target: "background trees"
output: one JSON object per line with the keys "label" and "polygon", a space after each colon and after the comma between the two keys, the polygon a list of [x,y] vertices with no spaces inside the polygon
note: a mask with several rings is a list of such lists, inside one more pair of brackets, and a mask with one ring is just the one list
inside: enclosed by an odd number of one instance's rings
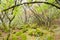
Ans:
{"label": "background trees", "polygon": [[[12,39],[12,40],[18,40],[16,36],[18,35],[18,36],[21,36],[22,39],[21,40],[25,40],[27,35],[25,35],[26,32],[28,34],[28,37],[29,37],[29,35],[31,35],[37,37],[37,36],[40,37],[40,36],[43,36],[43,37],[46,36],[44,31],[46,31],[46,33],[48,32],[49,35],[47,35],[48,37],[47,40],[50,40],[51,39],[50,37],[53,35],[50,36],[50,33],[52,33],[53,34],[52,32],[49,31],[52,31],[52,29],[49,28],[53,28],[56,27],[56,25],[58,26],[60,26],[59,24],[55,24],[55,22],[57,18],[57,21],[58,21],[58,19],[60,19],[60,11],[59,10],[60,10],[60,8],[59,5],[56,2],[55,0],[2,0],[0,1],[0,30],[4,31],[4,32],[8,32],[6,33],[7,34],[7,37],[6,38],[7,40]],[[10,38],[10,36],[13,36],[13,38]],[[20,31],[20,32],[17,32],[16,30]],[[46,29],[46,30],[43,30],[43,29]],[[14,30],[16,31],[14,32]],[[44,38],[42,40],[45,39]],[[43,28],[41,29],[41,28]],[[25,36],[23,37],[23,36]],[[50,33],[49,33],[50,32]],[[5,39],[5,38],[4,38]],[[19,39],[20,40],[20,39]]]}

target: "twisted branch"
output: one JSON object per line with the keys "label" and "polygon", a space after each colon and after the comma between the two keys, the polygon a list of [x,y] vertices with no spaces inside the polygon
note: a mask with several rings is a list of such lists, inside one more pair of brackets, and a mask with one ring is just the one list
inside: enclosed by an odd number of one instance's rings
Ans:
{"label": "twisted branch", "polygon": [[54,4],[47,2],[42,2],[44,1],[38,2],[39,1],[35,2],[27,2],[15,5],[6,9],[2,10],[2,11],[6,11],[12,8],[25,4],[30,4],[41,3],[47,4],[55,7],[58,9],[60,9],[60,7],[55,5],[56,4]]}

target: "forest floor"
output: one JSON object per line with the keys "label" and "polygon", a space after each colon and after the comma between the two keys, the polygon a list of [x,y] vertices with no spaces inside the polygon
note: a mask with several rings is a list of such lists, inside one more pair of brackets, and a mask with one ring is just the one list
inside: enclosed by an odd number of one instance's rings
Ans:
{"label": "forest floor", "polygon": [[[57,27],[54,31],[55,36],[54,34],[54,40],[60,40],[60,23],[58,22],[59,27]],[[7,37],[7,34],[9,33],[4,32],[3,33],[0,29],[0,32],[2,32],[2,35],[0,36],[0,40],[3,40],[3,37]],[[31,37],[29,35],[28,40],[30,38],[30,40],[35,40],[34,36]],[[18,32],[21,31],[17,29],[13,31]],[[26,35],[28,36],[27,33]],[[10,40],[11,40],[11,39],[10,38]]]}
{"label": "forest floor", "polygon": [[60,40],[60,27],[58,27],[55,32],[55,40]]}
{"label": "forest floor", "polygon": [[[60,40],[60,27],[59,27],[55,29],[55,35],[54,35],[54,40]],[[7,33],[4,32],[2,32],[2,36],[0,37],[0,40],[3,40],[3,37],[7,37]],[[34,36],[31,37],[29,36],[29,38],[28,39],[31,38],[30,40],[36,40],[34,39]],[[19,32],[19,30],[14,30],[15,32]],[[1,32],[1,30],[0,31]],[[27,36],[28,36],[28,35]]]}

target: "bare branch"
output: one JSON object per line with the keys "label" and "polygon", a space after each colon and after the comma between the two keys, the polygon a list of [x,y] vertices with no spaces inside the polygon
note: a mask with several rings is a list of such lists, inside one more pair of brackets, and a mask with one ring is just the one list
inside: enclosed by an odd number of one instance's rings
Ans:
{"label": "bare branch", "polygon": [[[23,7],[25,16],[25,23],[27,23],[27,16],[26,9],[27,8]],[[25,5],[24,4],[24,6],[25,6]]]}
{"label": "bare branch", "polygon": [[6,28],[6,26],[3,20],[5,16],[5,13],[4,16],[2,11],[1,13],[3,16],[2,18],[0,14],[0,19],[2,23],[2,24],[4,27],[5,30]]}
{"label": "bare branch", "polygon": [[35,11],[32,10],[34,9],[29,8],[31,12],[33,12],[35,17],[37,18],[40,23],[40,20],[38,16]]}
{"label": "bare branch", "polygon": [[56,4],[53,4],[48,2],[44,2],[40,1],[42,2],[36,1],[38,2],[27,2],[15,5],[6,9],[5,9],[1,11],[5,11],[18,6],[25,4],[30,4],[41,3],[47,4],[55,7],[58,9],[60,9],[60,7],[55,5]]}

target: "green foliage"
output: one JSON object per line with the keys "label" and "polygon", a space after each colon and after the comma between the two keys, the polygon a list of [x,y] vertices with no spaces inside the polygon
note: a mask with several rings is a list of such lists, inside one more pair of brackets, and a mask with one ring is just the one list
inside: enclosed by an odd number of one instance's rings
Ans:
{"label": "green foliage", "polygon": [[[51,6],[51,5],[48,5],[43,3],[39,3],[39,5],[37,3],[32,6],[32,4],[25,4],[30,7],[29,8],[32,7],[32,9],[34,9],[34,11],[36,15],[33,14],[32,12],[31,14],[29,13],[28,9],[26,9],[27,11],[26,15],[24,14],[24,11],[23,11],[24,9],[23,9],[23,5],[21,5],[18,7],[16,6],[13,11],[13,14],[10,14],[14,16],[15,15],[15,17],[14,20],[13,19],[11,25],[10,25],[12,28],[10,29],[15,30],[15,29],[13,29],[13,28],[16,28],[16,29],[19,28],[19,32],[17,32],[13,34],[11,33],[11,36],[12,38],[11,38],[12,40],[27,40],[27,38],[28,36],[31,36],[31,37],[34,36],[34,37],[38,37],[45,40],[53,40],[53,37],[52,37],[54,35],[53,32],[51,32],[52,30],[49,30],[50,27],[55,27],[54,30],[57,26],[54,25],[54,24],[50,23],[55,20],[54,19],[57,19],[60,18],[60,10],[56,9],[56,8]],[[2,0],[1,4],[0,4],[0,13],[3,9],[6,9],[14,5],[14,0]],[[55,0],[47,0],[49,3],[54,3],[55,2]],[[24,24],[24,21],[25,21],[25,16],[27,17],[27,24]],[[3,28],[5,32],[8,32],[8,30],[9,28],[6,26],[7,28],[5,29]],[[28,23],[31,22],[31,20],[28,19],[31,17],[32,14],[32,18],[31,19],[32,19],[32,21],[35,21],[31,23]],[[5,22],[6,19],[9,19],[6,17],[3,18],[3,22]],[[33,0],[27,0],[27,2],[32,2]],[[40,1],[40,0],[35,0],[35,1]],[[0,32],[0,35],[3,34]],[[8,11],[10,13],[10,11]],[[5,16],[7,15],[5,14]],[[6,25],[8,25],[8,23]],[[11,25],[13,25],[12,27]],[[50,25],[50,27],[48,27]],[[54,26],[52,26],[53,24]],[[36,17],[36,18],[33,18]],[[2,29],[2,26],[1,26]],[[1,13],[3,15],[2,13]],[[36,15],[38,15],[36,16]],[[35,16],[33,17],[33,16]],[[40,19],[38,20],[38,19]],[[9,22],[9,21],[7,20]],[[43,25],[41,26],[41,25]],[[44,26],[42,27],[42,26]],[[27,35],[29,35],[27,36]],[[18,3],[17,3],[18,4]],[[26,7],[27,8],[27,7]],[[8,15],[9,16],[9,15]],[[1,18],[0,18],[1,19]],[[5,19],[6,18],[6,19]],[[2,22],[2,21],[1,21]],[[23,22],[22,21],[23,21]],[[39,24],[38,24],[39,23]],[[51,25],[52,24],[52,25]],[[42,37],[42,38],[41,38]],[[40,40],[40,39],[39,40]]]}
{"label": "green foliage", "polygon": [[37,6],[35,6],[35,10],[39,13],[43,11],[43,10],[48,8],[46,7],[48,6],[44,5],[39,7]]}
{"label": "green foliage", "polygon": [[32,2],[32,0],[27,0],[27,2]]}
{"label": "green foliage", "polygon": [[37,36],[43,36],[44,33],[38,28],[36,30]]}
{"label": "green foliage", "polygon": [[[12,40],[19,40],[20,37],[21,39],[22,40],[26,40],[26,35],[22,32],[17,32],[14,34],[12,34]],[[17,39],[17,37],[18,37],[18,38]]]}
{"label": "green foliage", "polygon": [[13,6],[14,4],[14,0],[2,0],[0,6],[1,4],[1,8],[6,9],[9,7]]}
{"label": "green foliage", "polygon": [[37,30],[33,29],[29,29],[28,32],[29,35],[34,36],[35,35],[35,31]]}
{"label": "green foliage", "polygon": [[23,11],[21,10],[23,9],[22,6],[18,6],[20,7],[15,7],[13,13],[13,15],[22,15]]}
{"label": "green foliage", "polygon": [[17,38],[14,34],[12,37],[12,40],[17,40]]}
{"label": "green foliage", "polygon": [[53,40],[55,39],[51,36],[47,36],[44,40]]}
{"label": "green foliage", "polygon": [[52,3],[56,0],[47,0],[48,2]]}

